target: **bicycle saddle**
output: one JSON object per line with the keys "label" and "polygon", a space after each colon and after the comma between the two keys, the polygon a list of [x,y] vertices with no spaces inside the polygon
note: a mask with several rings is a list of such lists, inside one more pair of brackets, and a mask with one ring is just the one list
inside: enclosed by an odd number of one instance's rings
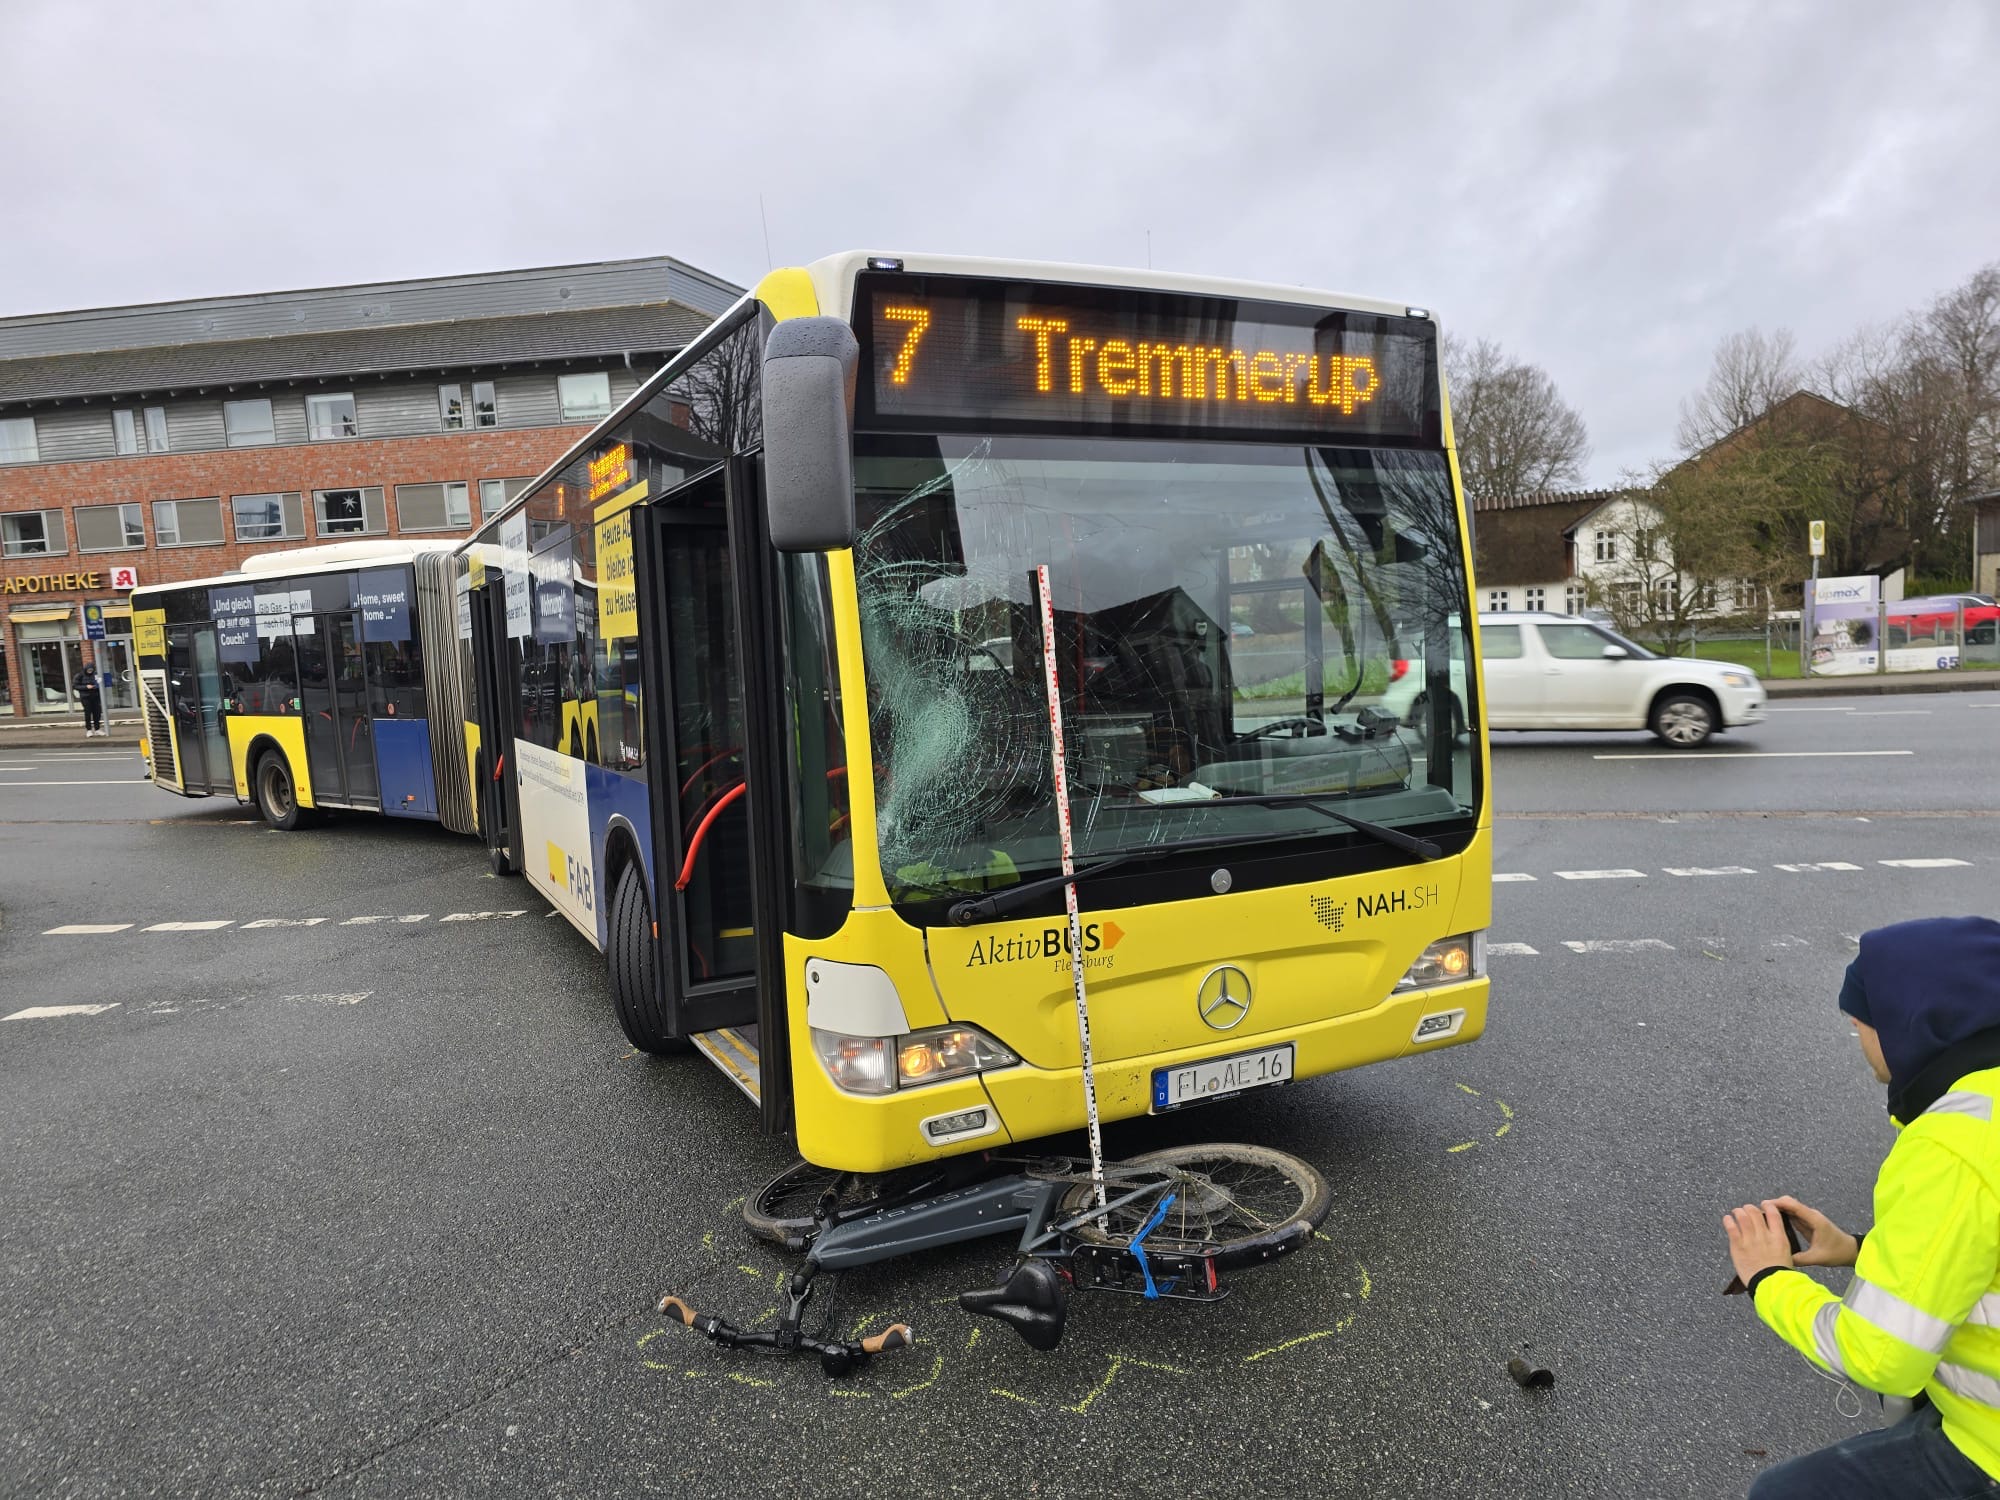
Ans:
{"label": "bicycle saddle", "polygon": [[961,1292],[958,1301],[963,1311],[992,1317],[1012,1327],[1030,1347],[1046,1353],[1058,1347],[1065,1329],[1069,1288],[1060,1273],[1046,1260],[1031,1258],[1019,1263],[1003,1283],[989,1289]]}

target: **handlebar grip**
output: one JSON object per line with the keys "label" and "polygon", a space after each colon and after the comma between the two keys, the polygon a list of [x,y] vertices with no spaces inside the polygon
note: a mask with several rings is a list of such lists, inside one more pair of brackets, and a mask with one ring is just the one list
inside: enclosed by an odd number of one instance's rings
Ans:
{"label": "handlebar grip", "polygon": [[860,1347],[871,1355],[908,1347],[914,1344],[914,1334],[907,1324],[897,1323],[880,1333],[860,1340]]}
{"label": "handlebar grip", "polygon": [[656,1309],[659,1313],[677,1318],[684,1326],[693,1327],[698,1316],[694,1309],[676,1296],[669,1294],[661,1297]]}

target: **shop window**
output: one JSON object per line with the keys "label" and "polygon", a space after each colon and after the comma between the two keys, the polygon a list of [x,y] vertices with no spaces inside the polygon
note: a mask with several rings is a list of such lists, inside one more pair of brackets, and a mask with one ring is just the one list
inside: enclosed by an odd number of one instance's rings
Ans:
{"label": "shop window", "polygon": [[397,485],[396,490],[397,519],[402,532],[462,528],[470,524],[469,491],[465,483],[433,483],[425,484]]}
{"label": "shop window", "polygon": [[480,481],[479,489],[481,518],[485,519],[497,514],[509,503],[528,488],[532,481],[527,478],[512,479],[489,479]]}
{"label": "shop window", "polygon": [[234,496],[231,502],[234,533],[238,541],[287,540],[302,539],[305,535],[301,495],[295,492]]}
{"label": "shop window", "polygon": [[82,643],[77,622],[67,609],[62,610],[63,618],[51,621],[20,622],[15,625],[30,713],[65,713],[77,707],[73,697],[74,682],[83,670]]}
{"label": "shop window", "polygon": [[388,529],[383,489],[377,487],[364,489],[344,489],[317,492],[315,496],[318,530],[322,537],[385,534]]}
{"label": "shop window", "polygon": [[437,388],[441,430],[460,430],[466,425],[465,391],[463,384],[442,384]]}
{"label": "shop window", "polygon": [[34,463],[38,461],[38,448],[35,419],[30,417],[0,419],[0,464]]}
{"label": "shop window", "polygon": [[143,548],[146,542],[142,508],[138,503],[76,507],[75,525],[78,551],[88,553]]}
{"label": "shop window", "polygon": [[112,412],[115,452],[122,456],[136,455],[139,450],[138,423],[135,414],[131,409],[116,409]]}
{"label": "shop window", "polygon": [[557,381],[560,416],[563,422],[595,421],[607,416],[611,410],[609,374],[601,372],[585,374],[560,375]]}
{"label": "shop window", "polygon": [[309,437],[313,440],[352,438],[357,435],[356,405],[352,393],[310,394],[306,400]]}
{"label": "shop window", "polygon": [[493,382],[476,382],[472,385],[474,425],[481,428],[489,428],[498,426],[496,389]]}
{"label": "shop window", "polygon": [[155,502],[153,507],[155,540],[160,547],[178,546],[217,545],[224,541],[220,498],[207,498]]}
{"label": "shop window", "polygon": [[29,557],[60,554],[66,551],[62,513],[58,511],[30,511],[0,517],[0,553],[9,558]]}
{"label": "shop window", "polygon": [[169,452],[169,440],[165,409],[157,406],[143,408],[143,415],[147,452],[153,454]]}
{"label": "shop window", "polygon": [[266,398],[224,402],[224,418],[226,441],[229,447],[268,445],[275,442],[275,430],[271,401]]}

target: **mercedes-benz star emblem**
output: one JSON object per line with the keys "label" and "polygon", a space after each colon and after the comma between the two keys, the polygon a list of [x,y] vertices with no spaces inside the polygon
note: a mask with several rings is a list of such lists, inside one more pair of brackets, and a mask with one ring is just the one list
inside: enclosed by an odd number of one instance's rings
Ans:
{"label": "mercedes-benz star emblem", "polygon": [[1197,994],[1198,1011],[1205,1023],[1215,1030],[1230,1030],[1246,1016],[1251,1004],[1251,988],[1246,974],[1237,967],[1226,965],[1211,970],[1201,981]]}

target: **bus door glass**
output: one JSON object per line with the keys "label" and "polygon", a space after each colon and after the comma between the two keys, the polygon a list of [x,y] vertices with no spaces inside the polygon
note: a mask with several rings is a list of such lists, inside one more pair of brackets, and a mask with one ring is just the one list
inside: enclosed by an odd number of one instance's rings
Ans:
{"label": "bus door glass", "polygon": [[668,701],[677,762],[674,803],[668,815],[678,836],[665,847],[678,848],[672,878],[686,882],[680,891],[678,931],[685,982],[690,989],[707,981],[754,978],[756,959],[752,913],[751,852],[742,683],[738,659],[729,537],[723,505],[724,480],[720,471],[693,482],[652,512],[657,527],[657,591],[668,670]]}
{"label": "bus door glass", "polygon": [[358,615],[350,611],[297,619],[293,625],[299,665],[301,708],[306,727],[308,765],[316,798],[371,809],[378,801],[376,770]]}
{"label": "bus door glass", "polygon": [[168,675],[170,707],[175,722],[184,786],[190,790],[216,790],[233,784],[223,720],[222,686],[213,625],[169,627],[168,634]]}

